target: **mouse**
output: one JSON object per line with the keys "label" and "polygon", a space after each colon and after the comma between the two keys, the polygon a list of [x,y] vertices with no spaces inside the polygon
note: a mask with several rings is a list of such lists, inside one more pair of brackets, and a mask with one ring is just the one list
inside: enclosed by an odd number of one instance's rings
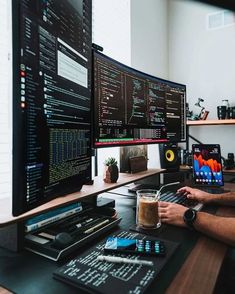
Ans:
{"label": "mouse", "polygon": [[63,249],[70,245],[71,244],[73,240],[72,236],[69,233],[63,232],[59,233],[55,236],[55,237],[53,241],[53,244],[52,244],[54,248],[59,249]]}

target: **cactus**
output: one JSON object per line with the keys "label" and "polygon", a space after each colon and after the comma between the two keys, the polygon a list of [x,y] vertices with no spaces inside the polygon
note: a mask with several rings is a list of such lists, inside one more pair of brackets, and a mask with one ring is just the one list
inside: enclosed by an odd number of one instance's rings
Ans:
{"label": "cactus", "polygon": [[117,162],[115,158],[114,157],[110,157],[106,159],[104,163],[106,166],[117,165]]}

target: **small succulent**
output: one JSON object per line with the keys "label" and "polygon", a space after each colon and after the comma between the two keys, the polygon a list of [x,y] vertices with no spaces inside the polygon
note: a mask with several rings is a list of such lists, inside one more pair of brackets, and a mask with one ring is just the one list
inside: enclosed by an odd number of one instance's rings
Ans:
{"label": "small succulent", "polygon": [[104,163],[106,166],[117,165],[117,161],[114,157],[110,157],[106,159]]}

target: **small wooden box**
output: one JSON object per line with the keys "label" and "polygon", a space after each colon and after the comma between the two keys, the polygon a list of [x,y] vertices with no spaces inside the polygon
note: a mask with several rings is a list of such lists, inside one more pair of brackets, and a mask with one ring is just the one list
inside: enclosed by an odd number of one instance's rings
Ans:
{"label": "small wooden box", "polygon": [[135,173],[147,170],[147,160],[145,156],[139,156],[135,157],[130,157],[129,159],[129,163],[130,171],[131,173]]}

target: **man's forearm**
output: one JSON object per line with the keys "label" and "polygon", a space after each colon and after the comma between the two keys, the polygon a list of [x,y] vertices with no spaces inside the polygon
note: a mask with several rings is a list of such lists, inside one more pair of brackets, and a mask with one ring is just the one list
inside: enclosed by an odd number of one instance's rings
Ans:
{"label": "man's forearm", "polygon": [[229,193],[217,194],[211,194],[211,196],[209,198],[207,203],[214,204],[230,206],[235,206],[235,192],[227,192]]}
{"label": "man's forearm", "polygon": [[232,246],[235,246],[235,218],[221,217],[202,212],[198,212],[197,217],[194,223],[194,225],[195,229],[209,236],[219,240],[223,242]]}

